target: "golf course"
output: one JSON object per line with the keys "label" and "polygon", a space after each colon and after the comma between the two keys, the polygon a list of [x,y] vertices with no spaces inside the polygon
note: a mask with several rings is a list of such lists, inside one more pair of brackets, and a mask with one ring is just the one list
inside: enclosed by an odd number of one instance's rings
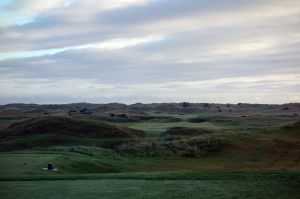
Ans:
{"label": "golf course", "polygon": [[[1,108],[0,167],[0,198],[130,198],[267,198],[298,198],[300,182],[300,133],[299,117],[295,115],[298,105],[291,104],[292,114],[278,114],[278,108],[263,107],[258,114],[256,109],[247,104],[247,114],[237,105],[229,105],[237,113],[229,112],[200,111],[191,110],[179,104],[162,112],[161,106],[146,105],[137,109],[134,105],[121,108],[115,105],[109,105],[104,108],[93,104],[80,104],[78,105],[64,105],[55,108],[38,105],[33,107],[13,105]],[[89,114],[80,112],[81,106],[88,107]],[[46,169],[49,163],[56,169]],[[190,104],[196,107],[204,105]],[[228,109],[228,105],[224,105],[223,109]],[[75,111],[64,111],[68,108]],[[19,108],[12,109],[11,106]]]}

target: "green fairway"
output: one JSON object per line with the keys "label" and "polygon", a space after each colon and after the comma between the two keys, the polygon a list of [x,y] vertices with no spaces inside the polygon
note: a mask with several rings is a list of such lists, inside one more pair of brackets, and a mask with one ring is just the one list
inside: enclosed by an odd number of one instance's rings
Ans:
{"label": "green fairway", "polygon": [[274,172],[226,173],[223,172],[219,173],[201,173],[177,173],[164,175],[164,173],[155,174],[151,173],[139,175],[140,174],[127,175],[125,174],[113,176],[106,176],[107,179],[90,179],[56,180],[28,181],[0,181],[0,192],[1,198],[29,198],[54,198],[59,199],[72,198],[105,198],[103,199],[144,198],[154,199],[161,198],[188,198],[192,199],[197,198],[217,198],[245,198],[262,199],[271,198],[276,199],[289,198],[296,198],[300,194],[299,189],[300,181],[298,173],[288,172]]}

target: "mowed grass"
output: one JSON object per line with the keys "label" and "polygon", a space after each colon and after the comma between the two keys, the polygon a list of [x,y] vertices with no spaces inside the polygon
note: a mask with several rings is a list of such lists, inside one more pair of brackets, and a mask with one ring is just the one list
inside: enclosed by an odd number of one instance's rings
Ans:
{"label": "mowed grass", "polygon": [[5,199],[14,198],[41,198],[45,199],[50,198],[62,199],[69,198],[93,198],[116,199],[130,198],[133,199],[143,198],[147,199],[190,198],[213,198],[217,199],[234,198],[243,198],[264,199],[268,198],[279,199],[287,198],[288,199],[299,198],[300,194],[299,187],[300,184],[298,172],[261,172],[227,173],[222,172],[218,173],[167,173],[163,173],[133,174],[126,176],[126,174],[120,174],[120,176],[102,176],[103,179],[81,179],[63,180],[21,181],[0,181],[0,196]]}
{"label": "mowed grass", "polygon": [[17,154],[19,153],[4,153],[0,154],[1,161],[0,162],[0,177],[7,176],[29,176],[35,174],[41,174],[43,173],[42,169],[48,165],[46,164],[53,162],[53,161],[61,156],[61,154],[56,154],[28,153],[25,154],[23,153]]}
{"label": "mowed grass", "polygon": [[[189,158],[148,158],[143,160],[138,158],[128,159],[117,159],[114,163],[120,167],[123,163],[123,171],[120,173],[98,173],[102,171],[95,170],[96,173],[87,173],[88,168],[86,164],[80,173],[67,169],[62,171],[60,165],[69,164],[70,157],[72,161],[85,160],[84,162],[88,162],[95,158],[99,159],[103,162],[110,161],[105,164],[113,163],[112,157],[105,158],[100,156],[92,157],[82,154],[60,152],[24,151],[21,153],[3,153],[0,155],[1,161],[0,168],[1,172],[0,181],[0,198],[6,199],[21,198],[27,199],[32,198],[65,198],[102,198],[106,199],[141,198],[157,199],[158,198],[198,198],[251,198],[256,199],[275,198],[299,198],[300,172],[296,170],[268,171],[224,171],[223,164],[235,165],[232,161],[231,164],[226,157],[220,157],[221,159],[211,157],[195,159]],[[41,170],[49,162],[60,163],[58,166],[59,171],[55,172],[50,172]],[[133,171],[139,170],[147,172],[134,172],[130,173],[126,172],[126,168]],[[188,169],[195,170],[199,169],[203,171],[197,172],[192,171],[187,172]],[[168,172],[149,172],[159,170]],[[67,162],[64,162],[66,157],[68,157]],[[239,159],[235,164],[240,164]],[[25,160],[27,164],[23,165]]]}
{"label": "mowed grass", "polygon": [[[231,170],[235,168],[246,170],[253,167],[257,169],[261,167],[262,163],[256,160],[243,158],[242,163],[239,157],[232,158],[224,156],[214,157],[191,158],[177,157],[132,157],[116,156],[113,154],[101,155],[88,155],[70,152],[59,152],[51,151],[47,152],[37,151],[27,151],[29,152],[18,153],[0,154],[0,179],[12,180],[23,179],[33,179],[59,177],[76,174],[90,174],[109,173],[132,172],[146,172],[169,171],[193,171],[224,170],[230,166]],[[42,168],[46,167],[48,163],[53,163],[58,170],[59,171],[53,172],[43,171]]]}
{"label": "mowed grass", "polygon": [[[112,159],[115,157],[95,157],[78,153],[67,152],[53,151],[25,151],[18,153],[0,153],[0,179],[19,179],[17,178],[27,179],[53,176],[69,174],[97,173],[117,172],[117,168],[123,166],[118,164],[118,160],[117,162]],[[48,163],[54,164],[54,165],[58,170],[54,172],[43,171],[43,168],[46,168]],[[114,168],[109,164],[115,162],[116,168]]]}

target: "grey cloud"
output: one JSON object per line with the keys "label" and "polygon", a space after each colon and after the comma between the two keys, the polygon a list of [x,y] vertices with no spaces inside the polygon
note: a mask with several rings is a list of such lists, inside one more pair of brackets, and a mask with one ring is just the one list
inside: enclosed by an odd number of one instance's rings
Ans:
{"label": "grey cloud", "polygon": [[[101,11],[93,10],[93,6],[91,3],[90,7],[83,7],[86,11],[82,20],[76,20],[76,13],[82,14],[80,7],[80,2],[72,7],[59,10],[50,11],[45,14],[39,16],[31,23],[16,27],[3,28],[0,30],[1,38],[0,42],[3,44],[0,49],[7,51],[30,49],[57,48],[69,45],[78,45],[91,42],[98,42],[108,38],[121,37],[129,37],[148,34],[152,34],[162,31],[162,27],[156,28],[158,22],[173,20],[180,20],[181,18],[188,17],[192,20],[206,21],[210,22],[212,16],[216,17],[220,16],[218,20],[224,20],[226,23],[226,19],[221,15],[228,12],[230,13],[243,14],[243,10],[251,16],[252,10],[250,9],[269,7],[273,5],[284,5],[294,1],[290,0],[286,2],[278,1],[272,1],[272,5],[268,0],[256,1],[245,1],[229,0],[223,1],[193,0],[188,2],[179,0],[163,0],[161,1],[151,1],[152,3],[142,6],[136,6],[128,7],[107,11]],[[186,24],[182,24],[178,31],[184,31]]]}
{"label": "grey cloud", "polygon": [[259,4],[257,1],[237,0],[219,0],[215,1],[205,0],[189,0],[188,2],[180,0],[163,0],[159,1],[153,1],[150,5],[144,6],[139,6],[131,7],[119,10],[116,12],[110,12],[100,13],[98,17],[100,21],[119,24],[127,24],[125,25],[140,24],[164,20],[169,20],[175,18],[175,19],[186,16],[192,16],[203,15],[234,11],[238,9],[248,9],[254,6],[257,7],[265,4],[265,1],[259,1]]}
{"label": "grey cloud", "polygon": [[[81,100],[80,93],[97,93],[103,91],[102,96],[98,94],[93,95],[84,100],[95,101],[99,100],[103,102],[118,101],[130,102],[139,101],[192,100],[192,101],[213,99],[220,100],[240,100],[264,98],[262,102],[284,102],[300,97],[296,91],[299,84],[293,83],[300,74],[299,61],[300,46],[299,23],[300,10],[296,10],[297,1],[262,0],[248,1],[227,0],[223,1],[193,0],[189,1],[175,0],[154,1],[149,4],[129,6],[111,10],[101,11],[90,5],[90,12],[86,12],[89,5],[86,0],[82,11],[78,9],[80,2],[68,8],[52,10],[40,15],[31,23],[16,27],[0,27],[0,51],[16,51],[66,47],[100,42],[108,39],[140,37],[151,35],[162,35],[163,39],[120,49],[97,49],[89,48],[77,50],[69,50],[52,55],[24,58],[13,58],[0,61],[0,71],[7,81],[0,83],[0,90],[4,101],[15,101],[23,97],[11,94],[8,89],[19,91],[17,87],[21,85],[29,86],[28,93],[24,93],[24,100],[46,102],[53,96],[53,101],[69,102]],[[76,80],[87,83],[82,90],[75,92],[71,84],[64,80],[69,80],[76,84]],[[61,82],[61,87],[72,91],[69,97],[61,93],[56,93],[52,90]],[[266,77],[271,77],[265,80],[259,79],[244,83],[238,78]],[[97,88],[101,84],[107,85],[111,89]],[[290,78],[286,81],[278,80],[278,76]],[[42,88],[29,87],[40,83]],[[223,83],[216,80],[229,79]],[[49,89],[49,93],[44,93],[44,88]],[[31,96],[33,92],[38,92],[36,96]],[[185,86],[184,82],[192,83]],[[296,98],[286,98],[291,95]],[[204,92],[207,96],[199,95]],[[198,81],[205,81],[198,85]],[[26,84],[21,81],[27,80]]]}
{"label": "grey cloud", "polygon": [[[192,54],[194,49],[190,51],[188,48],[183,48],[181,53],[188,52],[183,56],[179,53],[175,53],[165,54],[164,59],[152,60],[153,52],[146,51],[144,54],[134,49],[112,50],[114,51],[100,50],[78,50],[68,51],[49,56],[7,60],[0,62],[0,68],[10,74],[22,74],[22,77],[29,78],[43,78],[58,79],[69,78],[98,79],[99,82],[108,82],[117,84],[144,83],[174,81],[186,81],[211,79],[228,77],[251,76],[259,74],[280,74],[299,73],[299,69],[298,64],[300,60],[296,52],[254,55],[222,57],[218,59],[205,61],[198,61],[194,63],[181,63],[172,57],[185,57],[189,59],[189,53]],[[160,53],[164,52],[154,49]],[[294,53],[294,58],[290,58]]]}

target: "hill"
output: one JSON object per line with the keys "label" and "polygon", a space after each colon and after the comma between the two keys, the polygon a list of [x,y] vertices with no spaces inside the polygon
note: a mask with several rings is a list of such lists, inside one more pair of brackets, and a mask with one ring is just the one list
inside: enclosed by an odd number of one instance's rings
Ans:
{"label": "hill", "polygon": [[6,137],[24,136],[36,134],[57,134],[71,136],[90,138],[116,138],[125,137],[140,136],[144,136],[143,132],[126,128],[122,128],[113,126],[105,123],[100,122],[88,121],[63,117],[57,117],[53,116],[50,117],[35,118],[12,124],[7,128],[0,132],[1,138]]}

